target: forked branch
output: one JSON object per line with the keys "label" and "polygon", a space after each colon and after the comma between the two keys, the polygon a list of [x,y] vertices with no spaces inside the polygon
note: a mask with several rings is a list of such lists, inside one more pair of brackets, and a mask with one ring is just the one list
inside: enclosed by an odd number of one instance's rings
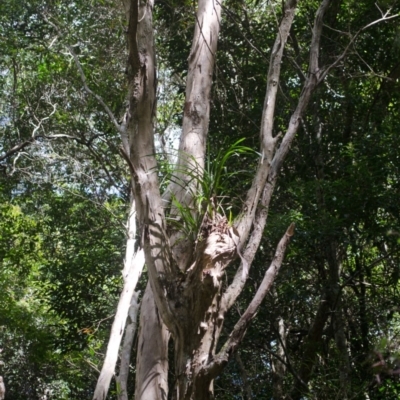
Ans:
{"label": "forked branch", "polygon": [[[289,125],[278,149],[275,153],[271,163],[262,168],[262,164],[260,164],[252,187],[249,192],[248,199],[254,186],[259,192],[253,198],[258,202],[253,204],[255,214],[253,218],[249,218],[250,214],[248,213],[248,219],[245,223],[250,225],[242,229],[242,235],[253,225],[253,230],[244,253],[244,257],[250,266],[254,258],[256,250],[260,243],[268,212],[270,200],[275,187],[280,169],[289,150],[291,144],[299,128],[301,117],[307,106],[313,92],[320,81],[317,78],[319,74],[319,48],[324,16],[331,0],[324,0],[317,11],[314,23],[309,62],[309,67],[308,71],[301,95],[296,108],[290,119]],[[247,280],[242,278],[242,266],[240,266],[231,285],[227,289],[223,297],[223,306],[225,310],[229,309],[241,292]],[[257,178],[262,186],[256,184]],[[263,174],[266,174],[264,182]],[[262,192],[261,201],[259,198]],[[286,27],[290,30],[290,25]],[[242,236],[240,240],[244,240]]]}
{"label": "forked branch", "polygon": [[297,4],[297,0],[289,0],[285,3],[284,10],[284,14],[280,24],[278,33],[271,53],[270,64],[267,77],[267,86],[263,109],[260,134],[260,145],[262,156],[255,175],[252,185],[247,194],[246,200],[243,207],[242,215],[236,226],[240,239],[240,247],[244,246],[251,229],[259,200],[266,182],[279,135],[274,136],[273,131],[276,99],[279,83],[282,59],[284,50],[290,31],[293,21]]}
{"label": "forked branch", "polygon": [[244,313],[236,324],[228,339],[212,363],[205,367],[205,373],[211,374],[211,376],[216,377],[227,363],[230,357],[236,350],[240,344],[250,323],[255,316],[262,302],[269,291],[282,265],[285,252],[290,240],[294,233],[294,222],[288,228],[284,235],[281,239],[276,249],[275,255],[270,265],[265,274],[264,278],[253,299]]}

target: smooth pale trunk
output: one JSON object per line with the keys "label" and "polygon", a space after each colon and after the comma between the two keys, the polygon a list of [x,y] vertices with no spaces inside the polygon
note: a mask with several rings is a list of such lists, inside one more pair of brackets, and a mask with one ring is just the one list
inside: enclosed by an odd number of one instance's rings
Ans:
{"label": "smooth pale trunk", "polygon": [[135,253],[134,250],[136,239],[136,228],[134,203],[132,203],[130,215],[128,222],[128,236],[124,268],[123,272],[124,284],[120,297],[116,313],[112,327],[110,337],[104,362],[94,393],[93,400],[105,400],[108,392],[111,380],[114,375],[121,342],[133,294],[144,265],[144,253],[142,249]]}
{"label": "smooth pale trunk", "polygon": [[138,300],[139,292],[135,292],[132,298],[131,303],[128,314],[129,322],[126,327],[123,342],[121,349],[121,359],[118,378],[116,378],[117,384],[117,390],[118,400],[128,400],[128,394],[127,385],[129,373],[130,363],[130,357],[137,326],[137,318],[140,306]]}
{"label": "smooth pale trunk", "polygon": [[136,377],[135,400],[163,400],[167,399],[168,393],[168,345],[169,333],[166,327],[163,323],[155,304],[151,287],[148,282],[142,302],[140,316],[139,340],[137,350],[136,373]]}

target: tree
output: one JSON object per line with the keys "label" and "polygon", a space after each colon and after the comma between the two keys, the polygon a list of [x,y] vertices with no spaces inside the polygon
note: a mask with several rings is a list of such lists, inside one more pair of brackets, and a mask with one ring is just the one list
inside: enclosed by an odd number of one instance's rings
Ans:
{"label": "tree", "polygon": [[[170,202],[170,216],[182,224],[188,223],[182,210],[188,210],[200,223],[190,237],[182,237],[182,230],[168,224],[165,212],[165,205],[160,194],[154,154],[153,129],[152,122],[155,104],[155,62],[152,31],[152,2],[138,6],[131,2],[128,36],[128,49],[129,110],[127,125],[129,147],[123,150],[129,155],[133,174],[135,200],[137,205],[139,226],[142,234],[150,282],[147,291],[152,291],[155,303],[149,302],[149,308],[156,308],[173,338],[176,381],[173,398],[210,398],[213,392],[212,381],[219,374],[242,339],[246,329],[271,285],[281,265],[285,249],[294,229],[291,225],[279,243],[275,257],[259,290],[219,353],[216,347],[225,314],[240,293],[248,273],[248,265],[256,252],[246,251],[241,257],[241,249],[245,246],[255,218],[259,225],[264,225],[266,217],[265,208],[256,212],[259,200],[266,207],[274,186],[278,170],[299,123],[299,117],[316,82],[311,82],[288,134],[281,145],[279,155],[274,158],[278,137],[273,136],[272,118],[283,51],[294,16],[296,2],[286,3],[280,33],[273,48],[261,134],[262,157],[240,217],[232,225],[219,211],[215,193],[199,193],[199,181],[203,179],[204,163],[209,117],[209,101],[220,20],[221,5],[210,1],[199,2],[189,64],[183,123],[176,172],[165,196]],[[150,377],[160,361],[166,359],[167,335],[160,332],[160,338],[152,352],[155,365],[148,365],[149,353],[139,352],[136,393],[137,398],[164,397],[167,391],[164,366],[155,380]],[[222,289],[223,270],[238,256],[243,260],[232,285],[223,294]],[[141,325],[141,335],[143,342],[156,331],[164,328],[154,317]],[[258,247],[262,230],[255,228],[246,250]],[[269,189],[264,191],[271,170]],[[196,205],[198,194],[204,201]],[[149,310],[142,307],[142,313],[149,314]],[[140,24],[138,15],[143,15]]]}
{"label": "tree", "polygon": [[[323,126],[321,118],[329,113],[324,107],[335,109],[341,101],[331,95],[331,81],[323,87],[326,78],[344,81],[344,75],[336,71],[358,70],[358,64],[352,69],[350,53],[357,54],[356,40],[368,38],[368,29],[383,21],[393,29],[390,13],[384,11],[378,20],[364,2],[356,14],[353,2],[301,2],[296,17],[297,1],[288,0],[281,10],[273,3],[269,9],[257,2],[276,36],[270,52],[264,103],[255,94],[261,85],[242,84],[246,96],[237,96],[237,108],[248,120],[261,119],[259,136],[243,124],[230,122],[230,129],[238,127],[247,134],[233,138],[224,149],[220,148],[225,126],[210,125],[222,135],[208,135],[212,102],[225,113],[226,107],[218,105],[219,97],[230,105],[234,102],[213,85],[221,21],[229,17],[236,23],[241,4],[234,2],[222,10],[222,3],[200,0],[192,21],[195,29],[190,53],[177,164],[165,166],[170,171],[160,183],[162,171],[154,143],[154,119],[157,114],[155,52],[153,33],[153,2],[126,2],[125,9],[128,18],[127,111],[121,124],[115,116],[121,108],[106,105],[104,87],[111,85],[109,77],[99,85],[102,98],[92,88],[99,82],[91,81],[91,68],[79,60],[78,51],[88,51],[84,44],[66,46],[78,71],[73,78],[112,121],[105,124],[100,113],[87,115],[88,125],[97,125],[92,135],[69,135],[77,147],[62,143],[67,151],[87,149],[93,152],[99,169],[106,172],[101,179],[110,183],[117,176],[113,164],[120,164],[110,150],[118,140],[109,132],[104,146],[100,140],[112,125],[121,136],[121,152],[129,167],[137,224],[138,240],[136,247],[144,249],[149,282],[142,301],[136,372],[136,398],[164,398],[172,387],[171,398],[206,399],[213,397],[213,384],[243,341],[244,335],[267,293],[271,293],[275,306],[270,316],[278,321],[266,347],[273,356],[274,397],[285,395],[285,375],[290,371],[292,398],[299,398],[307,392],[320,349],[329,343],[323,335],[333,338],[338,352],[335,363],[343,369],[339,387],[346,394],[349,362],[344,325],[344,303],[349,300],[342,295],[341,268],[347,248],[338,227],[337,208],[327,201],[331,182],[324,178],[325,156],[319,136]],[[327,285],[319,291],[303,293],[300,282],[311,281],[307,270],[294,279],[310,317],[315,309],[319,293],[322,297],[316,317],[310,327],[300,318],[299,327],[308,331],[301,345],[303,361],[299,355],[294,363],[286,348],[293,341],[285,328],[286,315],[277,307],[291,292],[284,287],[270,290],[282,264],[286,247],[294,231],[293,221],[302,222],[300,217],[283,212],[291,204],[307,204],[312,198],[312,205],[304,208],[304,214],[328,227],[322,234],[311,224],[307,227],[316,244],[315,248],[305,246],[297,253],[304,258],[317,248],[322,256],[311,259],[321,271],[321,282]],[[284,201],[281,220],[272,214],[272,221],[284,236],[276,238],[269,268],[265,267],[266,251],[259,249],[264,240],[264,230],[278,176],[283,168],[285,182],[300,165],[305,170],[311,166],[318,171],[314,198],[301,183],[291,182],[292,190]],[[232,181],[226,171],[240,164],[232,162],[231,155],[245,156],[254,175],[253,181],[227,189],[222,180]],[[32,137],[3,154],[6,160],[39,140],[55,140],[55,135],[36,136],[36,131],[53,116],[54,103],[48,102],[37,122]],[[295,145],[311,153],[312,164],[286,163],[286,157],[299,129],[312,140],[311,145],[302,139]],[[251,295],[243,313],[235,323],[224,324],[228,313],[241,294]],[[242,30],[229,34],[225,49],[241,34],[247,48],[256,46],[244,11]],[[46,9],[42,14],[48,30],[62,37],[66,26]],[[366,300],[362,276],[366,266],[360,268],[355,259],[354,264],[359,273],[350,275],[352,280],[362,279],[354,288],[361,306]],[[251,265],[256,263],[260,282],[257,292],[245,288]],[[135,280],[125,279],[131,286],[121,318],[117,319],[117,335],[121,337]],[[100,399],[106,396],[114,362],[104,383],[101,378],[94,397]],[[240,72],[229,74],[228,68],[224,69],[226,85],[232,85],[245,71],[233,63]],[[125,267],[130,264],[135,248],[133,232],[129,237]],[[331,171],[339,176],[355,170],[350,161],[346,166],[336,165]],[[341,131],[332,126],[328,149],[341,147],[335,134]],[[252,72],[262,81],[260,64],[250,62]],[[243,190],[244,185],[248,190],[240,203],[234,191]],[[99,154],[110,154],[115,160],[110,166]],[[228,66],[235,55],[228,52],[222,53]],[[333,334],[328,335],[324,329],[330,317]],[[173,341],[172,362],[168,360],[169,340]],[[364,215],[353,224],[357,228],[369,218]],[[87,7],[78,3],[71,6],[75,15],[79,7],[87,11]],[[324,34],[334,27],[335,41]],[[190,11],[190,5],[180,4],[182,14]],[[362,85],[361,97],[369,95],[367,85]],[[267,53],[256,47],[257,54],[264,60]],[[48,78],[47,62],[43,64],[43,77]],[[74,127],[81,112],[74,109]],[[346,187],[346,179],[337,179],[336,184]],[[215,144],[207,156],[207,141]],[[169,383],[168,370],[173,371],[175,379]],[[169,12],[160,6],[160,19]],[[308,116],[305,111],[312,98],[312,107]],[[65,116],[57,114],[59,128]],[[135,221],[135,214],[130,211],[131,227]],[[365,323],[361,341],[367,339]],[[21,125],[25,134],[30,121]],[[223,332],[224,326],[230,325],[230,333]],[[182,37],[168,39],[180,43]],[[88,21],[96,20],[89,11]],[[183,68],[181,59],[175,71]],[[348,24],[352,32],[344,34]],[[386,68],[381,76],[390,76]],[[250,93],[256,98],[252,105]],[[374,218],[379,218],[378,206]]]}
{"label": "tree", "polygon": [[[173,338],[176,381],[172,398],[211,398],[213,383],[239,345],[250,322],[269,289],[281,265],[285,249],[294,229],[290,226],[278,245],[274,258],[255,296],[220,349],[217,346],[225,315],[242,290],[261,238],[271,198],[280,169],[292,143],[312,94],[329,73],[346,57],[348,50],[359,33],[378,22],[391,18],[386,12],[379,21],[374,21],[362,27],[334,59],[321,66],[320,50],[324,19],[328,11],[337,12],[329,1],[322,1],[316,11],[310,44],[310,53],[307,72],[302,75],[302,91],[280,142],[280,134],[274,134],[274,113],[284,47],[291,31],[297,1],[287,1],[284,6],[276,40],[271,52],[260,134],[260,158],[251,187],[248,191],[240,214],[230,223],[218,207],[217,192],[202,193],[201,183],[205,175],[204,161],[209,119],[209,102],[220,21],[221,4],[200,0],[195,20],[195,31],[190,52],[183,120],[177,165],[172,180],[164,195],[164,202],[159,190],[154,152],[152,121],[155,105],[154,54],[151,13],[153,4],[130,5],[128,74],[130,103],[128,115],[127,130],[130,146],[124,150],[129,156],[133,174],[135,199],[138,207],[138,218],[155,305]],[[167,335],[161,332],[163,328],[158,321],[146,321],[141,324],[142,346],[151,333],[160,332],[160,338],[153,355],[157,376],[151,383],[149,376],[152,366],[145,363],[145,358],[149,363],[149,354],[145,350],[138,356],[136,398],[162,397],[166,392],[165,364]],[[223,270],[237,257],[241,259],[240,267],[230,286],[224,290],[221,283]],[[336,250],[332,248],[330,298],[325,304],[336,300],[338,293],[338,262],[334,257]],[[189,223],[189,215],[199,222],[191,236],[182,236],[182,227]],[[338,347],[344,349],[340,329],[336,327]],[[302,385],[307,385],[308,378],[300,374],[297,378]],[[141,312],[149,316],[149,310],[143,307]],[[171,217],[179,226],[168,223]],[[305,355],[306,362],[314,357]],[[139,23],[138,14],[143,16]],[[336,324],[341,323],[338,315]]]}
{"label": "tree", "polygon": [[118,198],[108,204],[108,211],[103,207],[95,207],[92,198],[85,198],[84,193],[56,193],[49,187],[40,191],[14,191],[11,198],[7,198],[9,191],[2,187],[0,191],[1,202],[0,213],[1,304],[0,313],[0,369],[5,378],[8,395],[14,399],[35,399],[46,394],[55,398],[86,398],[91,391],[87,386],[89,381],[95,382],[98,371],[87,366],[101,363],[102,355],[98,353],[108,336],[109,324],[120,285],[121,244],[124,238],[123,227],[119,227],[119,220],[125,216],[125,206]]}
{"label": "tree", "polygon": [[[129,4],[128,55],[129,108],[126,127],[129,145],[124,148],[131,167],[139,227],[145,252],[150,284],[147,291],[152,291],[155,304],[149,303],[149,308],[156,308],[173,338],[176,381],[172,398],[199,399],[212,397],[212,382],[220,373],[239,345],[249,324],[279,271],[287,244],[294,231],[294,225],[290,226],[278,245],[274,258],[254,298],[219,351],[217,345],[225,315],[242,290],[262,234],[270,201],[280,169],[299,126],[304,111],[314,90],[346,55],[346,48],[331,64],[320,66],[320,44],[324,18],[330,5],[330,1],[322,1],[316,13],[310,46],[310,57],[301,95],[283,136],[274,134],[274,112],[284,48],[291,30],[297,3],[289,0],[284,6],[276,40],[272,49],[260,133],[260,158],[251,187],[248,192],[240,215],[231,224],[218,207],[217,192],[202,193],[200,184],[205,174],[204,163],[209,120],[210,96],[221,14],[221,4],[210,1],[200,1],[195,19],[195,31],[189,58],[185,103],[177,166],[163,199],[160,193],[154,149],[152,122],[156,105],[155,56],[152,29],[152,4]],[[136,398],[164,397],[167,391],[164,365],[160,371],[158,363],[165,363],[167,334],[161,332],[163,326],[155,318],[141,324],[142,347],[148,336],[160,332],[160,338],[152,352],[155,365],[148,365],[150,355],[144,351],[138,355]],[[222,286],[223,271],[238,256],[241,263],[234,280],[225,291]],[[183,228],[188,222],[188,215],[199,223],[190,236],[182,236]],[[152,368],[157,368],[157,378],[149,381]],[[149,316],[150,310],[142,306],[142,313]],[[171,218],[175,224],[168,223]]]}

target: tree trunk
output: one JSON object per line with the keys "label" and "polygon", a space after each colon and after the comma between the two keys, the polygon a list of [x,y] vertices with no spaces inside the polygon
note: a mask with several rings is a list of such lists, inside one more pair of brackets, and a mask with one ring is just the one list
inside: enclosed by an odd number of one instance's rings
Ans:
{"label": "tree trunk", "polygon": [[[299,374],[300,379],[295,382],[292,392],[291,399],[297,400],[303,397],[308,391],[308,384],[312,376],[313,369],[316,362],[318,353],[323,343],[323,330],[329,318],[331,319],[334,335],[336,345],[339,352],[340,362],[340,379],[341,395],[345,400],[349,391],[349,386],[350,364],[347,349],[346,339],[344,333],[340,282],[341,264],[341,257],[339,248],[334,237],[329,237],[320,243],[325,250],[324,261],[328,267],[328,276],[317,313],[309,332],[303,347],[304,348],[303,359],[300,367]],[[316,137],[316,152],[314,156],[318,182],[316,194],[318,206],[322,213],[328,213],[325,202],[325,194],[323,190],[324,170],[324,161],[320,149],[320,145],[322,133],[322,125],[318,119],[315,125]]]}
{"label": "tree trunk", "polygon": [[2,376],[0,376],[0,400],[4,400],[5,399],[5,395],[6,391],[4,381]]}
{"label": "tree trunk", "polygon": [[342,293],[340,285],[341,263],[340,256],[338,253],[338,247],[332,239],[330,246],[327,246],[328,256],[327,254],[330,273],[330,278],[331,316],[335,342],[338,351],[340,372],[340,397],[346,400],[351,393],[351,384],[350,373],[351,369],[348,351],[347,340],[345,336],[342,303]]}
{"label": "tree trunk", "polygon": [[235,358],[238,365],[239,366],[240,374],[242,381],[243,386],[242,393],[244,393],[243,399],[247,400],[251,400],[253,396],[252,394],[252,390],[251,385],[249,381],[247,372],[239,353],[238,351],[235,355]]}
{"label": "tree trunk", "polygon": [[153,295],[150,284],[148,283],[141,305],[139,338],[137,351],[135,400],[166,400],[168,396],[168,347],[169,333],[160,316],[154,301]]}
{"label": "tree trunk", "polygon": [[284,380],[286,372],[286,339],[287,333],[285,328],[284,321],[281,317],[279,317],[276,331],[278,336],[277,353],[279,358],[273,358],[272,362],[273,384],[273,400],[285,399],[284,385]]}
{"label": "tree trunk", "polygon": [[136,241],[136,222],[135,203],[133,202],[131,208],[128,223],[128,235],[123,273],[124,285],[120,297],[116,313],[112,327],[110,337],[104,362],[94,393],[93,400],[102,400],[106,399],[110,383],[115,371],[116,364],[118,357],[120,344],[124,331],[129,309],[134,291],[144,265],[144,254],[143,250],[138,250],[135,254],[134,249]]}
{"label": "tree trunk", "polygon": [[126,327],[123,342],[121,349],[121,359],[118,377],[116,377],[117,386],[117,390],[118,400],[128,400],[128,396],[127,385],[129,373],[130,361],[130,357],[132,349],[133,341],[135,336],[137,324],[137,318],[139,310],[139,304],[138,300],[139,292],[135,292],[132,297],[130,307],[128,313],[128,323]]}
{"label": "tree trunk", "polygon": [[[294,224],[290,225],[279,243],[274,257],[254,298],[217,354],[217,346],[225,315],[243,288],[248,275],[248,270],[261,240],[269,204],[279,171],[299,126],[301,116],[319,80],[318,52],[324,11],[330,1],[324,0],[318,12],[314,29],[309,71],[303,92],[279,148],[279,136],[273,136],[274,113],[283,53],[294,17],[297,1],[289,0],[285,3],[277,37],[272,51],[260,133],[261,158],[240,217],[232,224],[221,214],[210,197],[205,209],[194,207],[199,183],[202,178],[209,117],[211,85],[219,32],[221,3],[214,0],[199,0],[193,44],[190,52],[183,125],[178,163],[172,183],[163,199],[160,195],[153,137],[153,120],[156,102],[155,62],[152,23],[152,0],[139,2],[131,1],[129,15],[128,44],[129,109],[127,127],[129,142],[129,161],[133,177],[135,198],[137,203],[139,227],[145,252],[150,284],[142,304],[140,336],[138,350],[136,400],[162,398],[167,397],[167,343],[169,330],[174,340],[175,387],[171,397],[177,400],[207,400],[213,398],[213,381],[221,372],[242,341],[247,328],[271,287],[282,264],[285,250],[294,231]],[[225,270],[238,256],[242,263],[227,291],[222,293]],[[186,221],[181,209],[185,210],[199,222],[200,228],[190,237],[182,237]],[[184,227],[179,229],[165,216],[168,211],[173,219]],[[240,253],[246,244],[244,256]]]}

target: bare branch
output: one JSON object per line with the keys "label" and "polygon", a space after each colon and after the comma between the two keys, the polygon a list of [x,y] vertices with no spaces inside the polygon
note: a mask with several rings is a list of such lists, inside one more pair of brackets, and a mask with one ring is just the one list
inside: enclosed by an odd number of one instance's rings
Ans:
{"label": "bare branch", "polygon": [[263,300],[270,289],[281,267],[286,249],[289,242],[294,233],[294,222],[288,228],[284,235],[281,239],[276,249],[275,255],[269,267],[266,272],[264,278],[253,299],[244,313],[236,324],[228,339],[214,360],[209,365],[205,367],[205,373],[209,373],[213,376],[217,376],[228,361],[230,356],[234,353],[240,344],[250,323],[255,316]]}
{"label": "bare branch", "polygon": [[[204,162],[209,124],[211,89],[220,25],[222,0],[200,0],[196,17],[195,31],[190,52],[186,87],[184,111],[177,166],[177,177],[183,182],[187,182],[187,177],[179,171],[195,168],[201,173],[204,169]],[[196,194],[196,187],[188,182],[188,186],[192,185],[192,190],[184,190],[181,185],[172,183],[166,193],[172,193],[181,204],[189,205],[193,200],[189,193]]]}
{"label": "bare branch", "polygon": [[260,134],[261,150],[268,163],[272,161],[273,154],[277,140],[273,135],[273,128],[275,111],[276,99],[279,86],[280,74],[283,54],[286,43],[289,36],[294,17],[297,1],[287,1],[284,8],[284,15],[280,24],[278,33],[272,50],[267,79],[267,89],[264,101],[263,113],[262,117]]}
{"label": "bare branch", "polygon": [[335,68],[344,58],[347,54],[350,48],[361,33],[365,30],[379,23],[387,21],[396,18],[400,16],[400,14],[393,15],[389,16],[390,9],[384,14],[382,11],[378,8],[381,13],[382,17],[368,24],[362,28],[358,31],[356,33],[351,39],[344,50],[331,65],[327,66],[319,76],[318,83],[324,80],[327,75],[331,69]]}
{"label": "bare branch", "polygon": [[6,159],[16,153],[23,149],[34,142],[37,138],[38,137],[33,137],[21,143],[17,145],[16,145],[1,156],[0,157],[0,161],[2,161]]}
{"label": "bare branch", "polygon": [[53,108],[52,112],[46,117],[42,118],[43,119],[38,120],[38,124],[36,125],[31,121],[29,121],[32,126],[33,124],[34,128],[32,132],[31,138],[21,143],[16,145],[1,156],[0,157],[0,162],[4,160],[18,152],[31,144],[35,142],[35,140],[43,136],[44,135],[38,135],[36,134],[38,130],[42,127],[42,123],[47,120],[55,113],[57,104],[51,104]]}
{"label": "bare branch", "polygon": [[120,393],[118,393],[118,400],[128,400],[128,393],[127,384],[130,366],[130,357],[134,340],[135,335],[137,326],[137,317],[140,307],[140,303],[138,299],[140,292],[135,291],[133,295],[131,300],[131,304],[128,312],[129,320],[126,327],[122,345],[120,353],[121,355],[121,359],[118,376],[116,378],[117,383],[119,383],[120,389]]}
{"label": "bare branch", "polygon": [[[264,103],[263,120],[261,131],[261,137],[263,156],[258,167],[255,178],[247,196],[244,215],[237,225],[237,229],[239,233],[241,247],[245,244],[252,225],[254,227],[244,254],[244,258],[250,266],[253,260],[261,240],[267,217],[270,202],[277,178],[279,165],[273,163],[277,155],[273,157],[276,145],[281,133],[274,137],[272,133],[273,129],[274,108],[280,76],[280,66],[283,54],[283,48],[289,35],[297,2],[286,2],[285,9],[285,14],[282,20],[271,56],[270,67],[268,74],[267,92]],[[247,274],[243,274],[244,266],[242,262],[233,281],[224,294],[222,300],[222,309],[226,312],[233,304],[245,285]],[[298,123],[289,125],[285,138],[288,136],[288,132],[292,133],[292,141],[298,127]],[[286,154],[285,152],[282,156],[282,162]],[[273,167],[271,171],[271,160]]]}
{"label": "bare branch", "polygon": [[[274,182],[269,181],[265,186],[259,206],[253,224],[253,228],[247,245],[244,252],[243,257],[250,266],[253,261],[262,238],[267,219],[270,201],[271,200],[276,181],[276,178]],[[224,312],[228,311],[232,306],[242,291],[247,280],[249,270],[244,276],[244,266],[242,261],[239,267],[232,282],[226,290],[222,297],[221,306],[221,310]]]}
{"label": "bare branch", "polygon": [[261,123],[260,138],[262,156],[251,187],[248,192],[246,200],[243,207],[243,212],[241,217],[236,226],[240,239],[240,245],[243,246],[247,239],[252,225],[260,197],[268,176],[269,170],[277,142],[278,138],[273,136],[273,129],[276,98],[279,85],[281,64],[285,45],[287,41],[293,21],[297,4],[297,0],[289,0],[285,3],[284,10],[284,15],[280,24],[278,33],[271,54],[270,62],[267,79],[267,86]]}
{"label": "bare branch", "polygon": [[323,1],[317,11],[312,32],[313,32],[311,43],[309,62],[309,66],[306,80],[296,108],[289,121],[289,125],[279,148],[276,152],[272,161],[270,174],[268,178],[269,182],[275,182],[278,175],[279,171],[288,152],[292,142],[298,130],[302,115],[308,105],[312,93],[321,81],[321,72],[319,66],[319,54],[320,40],[322,32],[324,15],[331,1],[332,0],[323,0]]}
{"label": "bare branch", "polygon": [[[276,183],[279,170],[287,153],[299,126],[300,117],[307,105],[313,89],[316,87],[315,71],[318,67],[318,51],[313,50],[310,55],[310,67],[298,105],[290,120],[289,126],[279,149],[273,154],[277,139],[281,136],[281,132],[274,138],[272,134],[273,123],[263,125],[265,129],[261,131],[262,137],[266,138],[265,146],[271,146],[272,154],[267,154],[263,151],[266,160],[262,158],[245,205],[247,212],[238,225],[238,230],[242,247],[253,224],[253,229],[243,256],[249,265],[252,263],[260,243],[265,226],[270,202]],[[225,312],[233,305],[246,283],[247,275],[243,276],[243,263],[241,263],[233,281],[224,294],[222,300],[222,308]],[[328,6],[330,0],[324,0],[317,12],[313,31],[312,46],[319,46],[324,12]],[[277,87],[270,88],[270,82],[279,82],[279,64],[274,70],[271,66],[269,71],[267,93],[264,105],[265,109],[269,107],[268,98],[275,103]],[[287,38],[290,32],[291,26],[290,20],[282,24],[274,48],[280,46],[283,28]],[[282,53],[279,58],[271,54],[271,64],[281,61]],[[295,8],[291,9],[292,15],[287,11],[283,20],[291,15],[291,21],[293,20]],[[253,203],[248,203],[250,196],[253,196]],[[273,155],[272,163],[267,160]],[[262,119],[266,118],[267,113],[265,112]],[[273,120],[273,113],[268,114]]]}
{"label": "bare branch", "polygon": [[144,257],[144,253],[141,248],[135,253],[136,233],[136,220],[135,203],[132,202],[128,220],[127,231],[128,237],[125,256],[123,275],[124,285],[120,297],[116,313],[112,327],[106,355],[104,361],[98,381],[94,393],[93,400],[102,400],[106,399],[111,379],[115,372],[115,368],[118,356],[118,352],[124,331],[127,318],[136,285],[140,277],[145,262]]}
{"label": "bare branch", "polygon": [[[279,355],[275,352],[274,352],[264,345],[263,348],[266,351],[278,360],[287,367],[297,381],[302,385],[307,388],[308,386],[301,378],[291,364],[289,359],[285,360]],[[285,357],[288,357],[288,355],[285,348]]]}
{"label": "bare branch", "polygon": [[38,124],[36,125],[31,121],[29,121],[30,124],[34,126],[34,130],[32,132],[32,137],[34,137],[36,136],[36,132],[41,128],[42,124],[45,120],[47,120],[54,114],[56,110],[57,104],[51,104],[53,108],[52,112],[48,116],[43,118],[40,120],[37,119],[35,115],[35,119],[38,120]]}
{"label": "bare branch", "polygon": [[251,385],[249,381],[246,369],[242,360],[238,351],[237,353],[236,351],[235,358],[238,365],[244,389],[243,392],[247,395],[247,399],[251,399],[253,396],[252,397],[252,392]]}
{"label": "bare branch", "polygon": [[122,152],[133,172],[133,181],[139,228],[146,257],[146,262],[155,302],[163,320],[171,331],[176,332],[177,324],[173,317],[173,304],[168,301],[166,292],[175,286],[176,266],[171,262],[169,241],[166,232],[166,225],[163,204],[160,193],[157,169],[157,163],[154,150],[154,129],[153,122],[156,109],[156,72],[152,14],[154,1],[139,2],[131,0],[128,34],[128,86],[129,110],[127,114],[126,130],[129,141],[129,152]]}
{"label": "bare branch", "polygon": [[[246,24],[243,23],[238,21],[236,17],[236,14],[231,11],[229,7],[227,7],[223,6],[223,10],[224,12],[230,19],[235,25],[238,29],[238,31],[250,47],[256,52],[266,61],[268,61],[268,58],[264,52],[258,47],[252,43],[251,39],[255,40],[254,39],[249,27],[248,16],[246,8],[242,9],[245,15]],[[250,37],[251,38],[248,38],[244,31],[245,28],[248,33]]]}
{"label": "bare branch", "polygon": [[[104,109],[117,130],[121,135],[125,135],[125,131],[118,122],[116,118],[111,110],[104,101],[102,97],[90,89],[87,83],[87,79],[80,62],[78,57],[73,49],[70,45],[66,43],[65,45],[73,58],[79,74],[85,91],[90,95],[92,95]],[[63,35],[60,29],[56,24],[51,21],[44,15],[43,16],[44,20],[56,30],[59,36],[63,36]]]}
{"label": "bare branch", "polygon": [[91,90],[87,84],[87,80],[81,65],[77,56],[73,49],[70,45],[66,44],[69,51],[73,57],[82,81],[85,91],[89,94],[96,98],[96,99],[101,105],[104,109],[117,130],[120,134],[124,134],[125,132],[121,127],[116,118],[111,110],[104,101],[102,97]]}

